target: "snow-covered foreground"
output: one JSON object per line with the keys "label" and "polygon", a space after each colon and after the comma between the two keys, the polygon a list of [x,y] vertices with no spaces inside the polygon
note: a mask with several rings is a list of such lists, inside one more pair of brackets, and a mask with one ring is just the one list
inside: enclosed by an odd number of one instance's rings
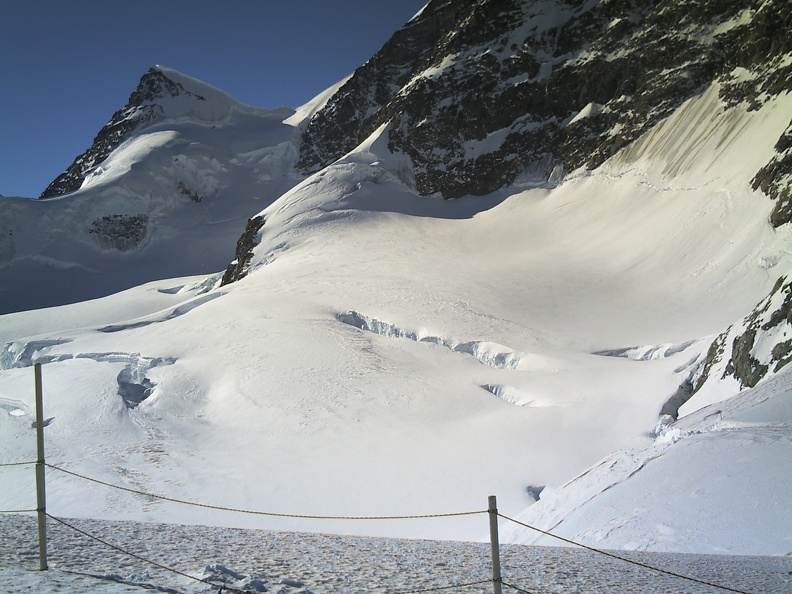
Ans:
{"label": "snow-covered foreground", "polygon": [[[691,372],[715,335],[750,311],[791,268],[789,226],[773,230],[766,222],[773,204],[746,182],[772,156],[772,143],[788,123],[788,97],[751,112],[737,106],[723,119],[716,88],[708,90],[596,172],[574,171],[558,187],[525,183],[485,197],[444,201],[414,194],[403,157],[389,153],[382,129],[352,153],[298,184],[285,173],[291,144],[272,113],[264,121],[280,151],[245,144],[244,126],[234,129],[256,166],[274,162],[273,181],[284,193],[269,205],[270,188],[248,170],[237,187],[236,156],[223,165],[224,197],[246,189],[267,203],[247,277],[220,287],[221,269],[211,274],[153,281],[104,298],[0,317],[0,464],[34,460],[32,363],[43,363],[46,461],[64,469],[130,489],[212,505],[289,514],[367,516],[446,513],[482,509],[494,493],[505,516],[546,511],[536,522],[555,526],[563,509],[576,536],[603,547],[784,555],[792,551],[789,512],[765,505],[791,490],[784,463],[768,469],[771,460],[790,460],[788,389],[784,383],[754,409],[724,408],[743,432],[718,432],[718,443],[684,433],[706,418],[684,418],[655,441],[660,411]],[[47,475],[48,511],[60,517],[196,524],[194,510],[144,496],[134,496],[50,469]],[[240,518],[204,509],[199,524],[378,536],[474,540],[487,534],[478,517],[408,523],[311,521],[268,517]],[[133,259],[163,265],[177,254],[193,263],[225,233],[209,232],[229,224],[210,192],[196,212],[187,196],[177,208],[195,216],[176,238],[155,224]],[[33,474],[29,467],[4,467],[0,484],[0,510],[35,508]],[[87,220],[116,220],[85,195],[103,188],[97,183],[47,206],[74,223],[70,204]],[[191,174],[203,171],[204,147],[187,137],[189,121],[179,142],[168,141],[167,172],[189,152]],[[78,293],[92,291],[103,275],[56,265],[51,273]],[[740,474],[751,467],[750,479],[730,481],[701,476],[700,452]],[[580,496],[604,492],[603,506],[581,517]],[[128,169],[143,196],[151,183],[140,160]],[[698,519],[694,538],[665,515]],[[663,503],[645,511],[634,503],[651,492]],[[586,472],[610,455],[616,473]],[[77,247],[97,253],[88,230]],[[8,250],[9,265],[25,270],[14,250]],[[95,256],[105,264],[122,256],[111,251]],[[146,161],[158,162],[156,148],[147,144]],[[544,503],[533,505],[541,487],[548,487]],[[191,234],[202,248],[192,254]],[[740,491],[715,489],[735,483]],[[754,499],[752,488],[768,494]]]}
{"label": "snow-covered foreground", "polygon": [[[450,592],[491,593],[491,570],[490,544],[377,538],[172,525],[86,520],[64,520],[70,525],[105,541],[115,550],[53,520],[48,521],[50,570],[39,573],[35,519],[27,517],[0,516],[4,537],[0,544],[0,592],[34,591],[39,593],[87,591],[105,593],[139,592],[141,588],[169,593],[219,592],[219,585],[250,592],[312,593],[388,593],[429,591],[438,587]],[[501,547],[502,580],[507,584],[532,592],[624,593],[631,592],[673,592],[712,593],[724,590],[644,568],[588,551],[563,548],[510,545]],[[746,593],[787,593],[792,587],[792,557],[748,557],[622,552],[621,556],[654,567]],[[486,526],[485,515],[478,518]]]}

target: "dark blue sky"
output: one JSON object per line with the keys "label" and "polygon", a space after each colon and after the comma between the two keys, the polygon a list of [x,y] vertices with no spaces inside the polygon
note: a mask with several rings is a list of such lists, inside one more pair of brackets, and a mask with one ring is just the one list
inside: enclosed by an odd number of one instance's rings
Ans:
{"label": "dark blue sky", "polygon": [[0,0],[0,191],[1,195],[35,197],[85,149],[116,110],[123,107],[142,75],[154,64],[167,66],[214,85],[242,101],[260,107],[299,106],[367,61],[428,0]]}

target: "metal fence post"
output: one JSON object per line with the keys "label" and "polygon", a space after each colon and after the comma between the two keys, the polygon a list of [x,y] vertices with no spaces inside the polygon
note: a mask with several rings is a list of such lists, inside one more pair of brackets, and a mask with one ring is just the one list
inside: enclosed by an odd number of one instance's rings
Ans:
{"label": "metal fence post", "polygon": [[496,496],[493,495],[488,497],[488,507],[490,531],[492,566],[492,572],[493,590],[494,594],[502,594],[502,581],[500,564],[498,526],[498,514]]}
{"label": "metal fence post", "polygon": [[36,478],[38,525],[40,571],[48,570],[47,559],[46,522],[45,466],[44,449],[44,436],[43,432],[44,426],[42,384],[41,363],[34,364],[35,382],[36,419],[37,447]]}

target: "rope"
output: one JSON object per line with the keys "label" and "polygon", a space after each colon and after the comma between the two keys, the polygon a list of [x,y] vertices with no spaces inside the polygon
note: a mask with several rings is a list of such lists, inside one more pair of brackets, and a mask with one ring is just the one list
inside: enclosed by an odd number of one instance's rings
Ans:
{"label": "rope", "polygon": [[501,518],[572,545],[615,559],[664,574],[704,585],[739,594],[750,594],[748,592],[717,584],[659,568],[637,561],[600,549],[594,548],[535,527],[498,513]]}
{"label": "rope", "polygon": [[72,575],[87,577],[97,580],[109,581],[148,590],[155,590],[169,594],[181,594],[176,590],[171,588],[156,586],[152,584],[140,582],[134,582],[123,579],[117,576],[105,576],[72,570],[58,569],[60,572]]}
{"label": "rope", "polygon": [[[482,510],[433,514],[386,516],[328,516],[271,512],[226,507],[193,502],[150,493],[113,484],[45,463],[47,467],[75,477],[115,489],[174,503],[228,512],[288,518],[323,520],[398,520],[454,517],[490,513],[490,510]],[[580,543],[538,528],[496,512],[499,517],[529,529],[564,542],[611,558],[677,578],[739,594],[751,594],[745,591],[717,584],[656,567]],[[83,534],[119,551],[161,568],[204,583],[215,585],[206,580],[194,577],[143,558],[115,546],[80,530],[48,514],[47,516]],[[399,591],[395,594],[414,594],[482,584],[492,580],[482,581],[424,589]],[[521,592],[531,593],[511,584],[503,583],[503,585]],[[0,511],[0,513],[24,513],[38,510],[19,510],[17,511]],[[33,464],[31,463],[14,463],[10,465]]]}
{"label": "rope", "polygon": [[[152,565],[160,569],[188,578],[197,582],[203,583],[214,587],[221,586],[221,589],[242,594],[249,594],[248,592],[212,582],[206,579],[196,577],[176,569],[161,564],[131,552],[108,542],[98,537],[80,529],[61,519],[46,513],[47,517],[75,531],[112,549],[134,558],[138,560]],[[64,570],[70,573],[79,573],[66,570]],[[90,574],[79,574],[94,577]]]}
{"label": "rope", "polygon": [[[176,574],[213,587],[220,587],[220,591],[226,591],[241,594],[251,594],[246,590],[242,590],[222,584],[218,584],[203,578],[199,578],[151,560],[112,544],[73,525],[61,519],[46,513],[47,517],[69,528],[82,535],[121,553],[152,565],[162,570]],[[411,590],[402,590],[394,591],[393,594],[417,594],[479,585],[491,582],[491,580],[482,580],[474,582],[462,583],[444,586]],[[70,570],[60,570],[67,573],[100,579],[111,579],[118,582],[144,588],[151,589],[152,585],[133,582],[120,579],[103,577],[92,574]]]}
{"label": "rope", "polygon": [[40,510],[32,509],[26,509],[24,510],[0,510],[0,514],[6,514],[25,513],[30,513],[39,511]]}
{"label": "rope", "polygon": [[109,483],[58,467],[50,464],[45,465],[50,468],[76,477],[112,488],[169,502],[222,511],[276,517],[323,520],[397,520],[454,517],[487,513],[487,510],[434,514],[389,516],[328,516],[282,513],[232,508],[198,503],[149,493]]}
{"label": "rope", "polygon": [[391,594],[416,594],[421,593],[438,591],[456,588],[466,587],[488,583],[489,583],[493,580],[483,580],[474,582],[455,584],[453,585],[436,587],[423,589],[407,590],[401,590],[395,591]]}
{"label": "rope", "polygon": [[523,589],[519,587],[505,582],[501,582],[503,586],[510,588],[522,593],[527,594],[534,594],[533,592],[526,590]]}
{"label": "rope", "polygon": [[26,462],[4,463],[0,463],[0,467],[9,467],[14,466],[29,465],[33,465],[39,463],[36,461],[28,461],[30,462]]}

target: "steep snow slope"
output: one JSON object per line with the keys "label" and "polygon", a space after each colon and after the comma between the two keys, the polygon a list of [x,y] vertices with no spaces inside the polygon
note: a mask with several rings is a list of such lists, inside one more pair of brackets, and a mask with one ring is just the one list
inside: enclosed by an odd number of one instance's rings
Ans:
{"label": "steep snow slope", "polygon": [[[488,494],[498,494],[501,512],[514,516],[532,503],[535,487],[560,485],[615,451],[651,447],[661,407],[690,375],[715,334],[750,310],[790,268],[788,231],[766,225],[773,202],[749,187],[746,171],[771,151],[790,107],[786,95],[751,113],[739,107],[711,118],[718,97],[706,92],[685,105],[641,145],[618,155],[600,170],[573,172],[561,186],[511,187],[489,196],[448,201],[418,196],[405,184],[405,157],[389,153],[385,127],[351,153],[297,185],[259,213],[265,221],[256,239],[248,275],[220,288],[221,266],[213,276],[151,283],[97,301],[2,317],[0,395],[9,414],[2,416],[2,462],[33,459],[31,362],[44,362],[48,461],[123,486],[211,504],[297,514],[362,515],[440,513],[483,509]],[[48,473],[51,514],[233,524],[318,531],[444,538],[478,538],[483,533],[479,518],[388,522],[317,521],[232,515],[184,507],[113,491],[52,470]],[[0,508],[33,507],[32,470],[19,467],[0,489]],[[700,540],[666,539],[660,546],[681,550],[719,546],[712,524],[706,524]],[[733,552],[787,552],[759,538],[734,547]],[[175,244],[151,241],[150,257],[165,259]],[[667,460],[676,468],[689,462],[683,445]],[[599,539],[601,546],[656,546],[651,540],[637,544]],[[633,532],[652,533],[651,516]],[[773,492],[787,487],[781,479],[765,484]],[[698,134],[683,133],[704,118]],[[741,158],[741,147],[751,147],[751,157]]]}
{"label": "steep snow slope", "polygon": [[[787,502],[792,483],[792,369],[787,369],[779,375],[722,403],[700,409],[667,429],[648,447],[614,453],[558,489],[544,489],[539,502],[517,517],[520,521],[591,546],[631,549],[676,550],[683,548],[711,554],[750,552],[754,554],[780,555],[792,553],[792,510]],[[559,541],[511,523],[504,523],[503,538],[508,542],[560,545]]]}
{"label": "steep snow slope", "polygon": [[243,105],[216,88],[161,66],[144,76],[126,108],[119,111],[98,136],[93,146],[65,173],[61,190],[73,192],[40,201],[4,198],[0,215],[0,313],[34,309],[98,297],[155,279],[218,271],[233,257],[233,245],[251,213],[266,205],[297,181],[291,177],[291,165],[296,157],[295,128],[282,122],[294,113],[292,109],[265,110]]}

